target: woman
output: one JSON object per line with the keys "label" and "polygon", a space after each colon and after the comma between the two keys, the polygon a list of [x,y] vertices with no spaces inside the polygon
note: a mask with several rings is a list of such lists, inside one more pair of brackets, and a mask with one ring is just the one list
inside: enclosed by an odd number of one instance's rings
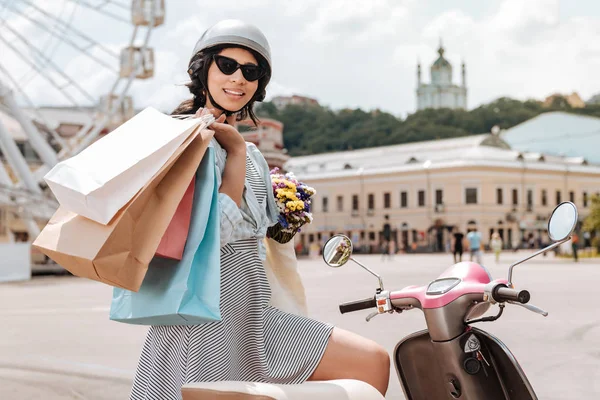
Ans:
{"label": "woman", "polygon": [[381,346],[357,335],[305,317],[289,314],[269,306],[270,290],[262,262],[265,253],[261,243],[269,226],[276,223],[278,212],[272,193],[267,163],[254,145],[247,143],[232,125],[238,120],[248,117],[256,121],[252,108],[256,101],[262,101],[271,75],[271,58],[269,45],[263,34],[255,27],[238,20],[226,20],[218,23],[205,32],[196,45],[188,69],[191,80],[189,87],[194,99],[183,102],[173,114],[202,114],[211,111],[218,119],[211,127],[214,131],[213,143],[219,178],[219,200],[221,211],[221,321],[192,326],[155,326],[150,328],[139,363],[131,395],[132,399],[181,399],[181,385],[189,382],[235,380],[293,384],[308,380],[353,379],[364,380],[385,395],[389,378],[389,356]]}
{"label": "woman", "polygon": [[494,232],[492,235],[490,243],[490,247],[494,253],[495,257],[495,262],[499,264],[499,258],[503,245],[502,239],[501,238],[498,232]]}

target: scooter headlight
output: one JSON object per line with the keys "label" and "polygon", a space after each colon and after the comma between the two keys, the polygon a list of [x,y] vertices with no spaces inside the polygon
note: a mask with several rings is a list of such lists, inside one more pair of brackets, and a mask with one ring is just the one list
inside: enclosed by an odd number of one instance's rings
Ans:
{"label": "scooter headlight", "polygon": [[438,295],[445,294],[460,283],[462,281],[458,278],[441,278],[443,279],[438,279],[430,283],[427,289],[426,295]]}

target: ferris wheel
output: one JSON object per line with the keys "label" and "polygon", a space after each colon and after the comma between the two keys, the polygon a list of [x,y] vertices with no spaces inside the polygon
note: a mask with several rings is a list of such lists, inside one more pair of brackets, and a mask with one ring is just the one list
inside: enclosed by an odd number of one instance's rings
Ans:
{"label": "ferris wheel", "polygon": [[[0,0],[0,111],[5,117],[0,119],[0,149],[6,164],[0,159],[0,205],[16,206],[28,220],[29,232],[35,233],[37,221],[49,218],[47,210],[55,211],[56,203],[43,189],[42,176],[60,160],[77,154],[104,133],[121,124],[134,115],[134,105],[129,91],[135,79],[148,79],[154,75],[154,51],[148,46],[152,30],[165,22],[165,0]],[[7,125],[11,123],[27,136],[27,141],[39,163],[34,168],[15,141]],[[61,108],[64,115],[77,116],[76,123],[67,122],[67,130],[48,111],[48,105]]]}

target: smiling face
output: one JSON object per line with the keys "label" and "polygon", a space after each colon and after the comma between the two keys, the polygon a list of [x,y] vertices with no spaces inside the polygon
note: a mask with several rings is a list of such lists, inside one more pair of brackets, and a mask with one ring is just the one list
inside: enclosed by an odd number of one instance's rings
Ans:
{"label": "smiling face", "polygon": [[[258,87],[259,81],[247,81],[239,68],[231,75],[223,74],[213,60],[209,68],[207,82],[210,93],[214,99],[220,106],[229,111],[236,111],[242,109],[253,97]],[[258,65],[257,59],[251,52],[242,48],[224,48],[219,55],[231,58],[241,65],[248,64]],[[207,107],[214,107],[207,97]]]}

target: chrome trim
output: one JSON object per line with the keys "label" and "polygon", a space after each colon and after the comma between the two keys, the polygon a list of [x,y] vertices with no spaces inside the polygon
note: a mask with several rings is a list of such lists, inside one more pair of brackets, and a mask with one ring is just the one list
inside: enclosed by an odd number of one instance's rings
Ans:
{"label": "chrome trim", "polygon": [[521,260],[514,263],[509,267],[508,282],[508,287],[514,288],[512,281],[513,270],[515,266],[519,265],[547,251],[551,250],[568,241],[571,239],[571,235],[562,241],[556,242],[545,248],[540,250],[529,256]]}
{"label": "chrome trim", "polygon": [[360,266],[373,275],[378,279],[380,288],[383,292],[384,288],[383,282],[381,276],[377,274],[373,271],[361,263],[356,260],[352,257],[349,258],[349,259]]}

